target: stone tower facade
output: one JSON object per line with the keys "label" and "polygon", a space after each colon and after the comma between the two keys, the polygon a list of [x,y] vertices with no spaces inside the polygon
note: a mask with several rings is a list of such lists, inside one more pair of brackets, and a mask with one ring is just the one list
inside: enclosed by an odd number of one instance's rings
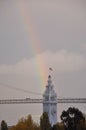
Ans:
{"label": "stone tower facade", "polygon": [[57,123],[57,95],[54,90],[52,83],[51,77],[49,74],[48,79],[48,83],[46,87],[46,89],[43,95],[43,113],[46,112],[48,113],[49,120],[52,126]]}

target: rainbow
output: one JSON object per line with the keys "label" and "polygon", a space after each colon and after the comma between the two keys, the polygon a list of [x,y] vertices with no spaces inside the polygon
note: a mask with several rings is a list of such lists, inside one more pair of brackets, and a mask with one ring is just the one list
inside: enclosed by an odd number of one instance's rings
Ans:
{"label": "rainbow", "polygon": [[48,70],[45,64],[44,59],[39,57],[40,56],[36,56],[41,52],[40,42],[41,44],[40,39],[37,35],[36,29],[35,29],[33,21],[31,21],[31,19],[30,10],[28,14],[27,12],[29,11],[26,10],[26,6],[24,2],[20,1],[22,2],[17,2],[17,6],[20,14],[19,14],[23,21],[22,20],[23,24],[23,25],[26,31],[27,37],[30,42],[28,43],[32,51],[35,56],[35,58],[36,70],[39,76],[40,85],[43,85],[44,86],[46,82],[46,79],[48,75]]}

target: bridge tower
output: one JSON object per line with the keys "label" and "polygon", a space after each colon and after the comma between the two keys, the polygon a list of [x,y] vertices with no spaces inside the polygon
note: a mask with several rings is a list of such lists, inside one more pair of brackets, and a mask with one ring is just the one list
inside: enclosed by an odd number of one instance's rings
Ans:
{"label": "bridge tower", "polygon": [[57,123],[57,96],[56,92],[55,92],[52,84],[51,75],[49,75],[48,78],[48,83],[46,87],[46,89],[43,95],[43,113],[46,112],[48,113],[49,120],[52,126]]}

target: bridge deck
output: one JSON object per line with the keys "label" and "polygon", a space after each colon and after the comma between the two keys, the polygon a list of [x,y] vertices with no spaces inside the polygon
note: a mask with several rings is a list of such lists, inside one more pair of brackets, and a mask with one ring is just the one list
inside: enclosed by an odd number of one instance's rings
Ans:
{"label": "bridge deck", "polygon": [[[0,100],[0,104],[21,104],[34,103],[43,103],[43,99],[33,99],[27,98],[29,99],[25,98],[27,99],[10,99]],[[57,101],[55,101],[57,102],[53,101],[49,102],[51,101],[47,101],[44,103],[56,103],[56,102],[59,103],[86,103],[86,98],[72,98],[68,99],[64,98],[66,99],[57,99]]]}

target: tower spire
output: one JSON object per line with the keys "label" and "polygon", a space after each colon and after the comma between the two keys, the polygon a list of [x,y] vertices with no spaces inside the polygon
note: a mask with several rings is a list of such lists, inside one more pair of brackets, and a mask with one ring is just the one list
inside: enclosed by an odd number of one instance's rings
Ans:
{"label": "tower spire", "polygon": [[57,95],[54,90],[52,83],[51,75],[49,75],[48,78],[48,83],[46,87],[46,89],[43,96],[43,113],[46,112],[48,113],[49,119],[50,122],[52,126],[57,123]]}
{"label": "tower spire", "polygon": [[52,84],[51,75],[49,75],[48,78],[48,86],[50,86]]}

